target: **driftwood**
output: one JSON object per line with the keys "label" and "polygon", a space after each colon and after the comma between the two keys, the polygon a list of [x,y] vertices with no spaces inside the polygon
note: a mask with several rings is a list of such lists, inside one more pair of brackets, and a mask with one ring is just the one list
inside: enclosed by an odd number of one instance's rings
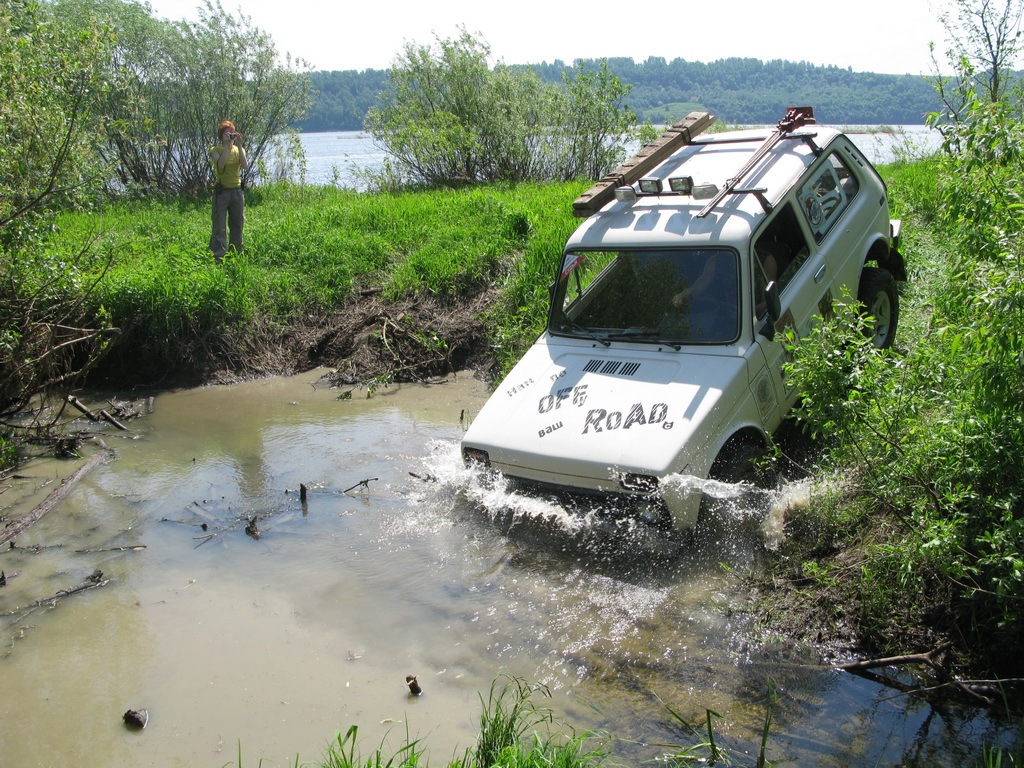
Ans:
{"label": "driftwood", "polygon": [[81,592],[103,586],[109,582],[110,578],[105,578],[101,570],[97,569],[79,585],[72,588],[61,590],[48,597],[37,600],[23,607],[12,610],[0,615],[7,616],[24,613],[38,607],[47,605],[54,606],[59,599]]}
{"label": "driftwood", "polygon": [[127,431],[128,427],[124,425],[112,416],[109,412],[105,410],[101,410],[100,414],[102,418],[114,426],[118,429],[123,431]]}
{"label": "driftwood", "polygon": [[892,666],[899,666],[915,664],[928,666],[943,676],[948,676],[948,671],[943,661],[943,654],[949,650],[950,644],[944,644],[927,653],[913,654],[851,662],[838,665],[840,669],[853,672]]}
{"label": "driftwood", "polygon": [[[910,695],[923,695],[943,689],[950,688],[958,691],[972,701],[985,706],[991,706],[996,703],[1000,692],[1007,687],[1024,684],[1024,679],[986,680],[957,680],[951,674],[946,663],[945,655],[951,646],[947,643],[929,652],[863,660],[837,665],[839,669],[870,677],[880,682]],[[875,669],[908,665],[923,665],[931,669],[938,678],[938,684],[933,686],[913,687],[887,677],[871,673]]]}
{"label": "driftwood", "polygon": [[78,468],[27,515],[11,523],[0,532],[0,547],[12,540],[36,522],[62,500],[76,483],[89,472],[97,466],[107,461],[113,454],[107,450],[101,450],[89,458],[83,465]]}
{"label": "driftwood", "polygon": [[[99,411],[99,415],[93,412],[79,401],[77,397],[69,394],[65,397],[66,402],[78,410],[94,422],[104,420],[121,430],[126,432],[129,428],[120,422],[105,409]],[[152,402],[150,402],[150,412],[152,412]]]}
{"label": "driftwood", "polygon": [[100,420],[100,418],[78,400],[78,398],[73,395],[68,394],[64,400],[89,418],[90,420],[95,422]]}
{"label": "driftwood", "polygon": [[345,494],[359,487],[362,487],[369,490],[368,485],[371,481],[376,481],[380,478],[369,478],[362,480],[355,484],[343,490],[342,493]]}
{"label": "driftwood", "polygon": [[74,550],[74,554],[94,554],[118,552],[139,551],[146,549],[148,545],[129,545],[127,546],[112,547],[99,549],[84,549]]}

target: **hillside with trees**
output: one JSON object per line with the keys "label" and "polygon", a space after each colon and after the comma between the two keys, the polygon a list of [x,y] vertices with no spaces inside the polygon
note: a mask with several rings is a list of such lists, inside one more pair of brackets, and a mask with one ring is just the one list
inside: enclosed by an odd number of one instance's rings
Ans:
{"label": "hillside with trees", "polygon": [[[834,124],[923,124],[928,113],[939,110],[941,104],[931,78],[925,76],[864,73],[832,66],[819,66],[804,62],[731,58],[708,63],[652,57],[641,63],[629,58],[608,58],[607,69],[631,89],[625,101],[642,122],[648,120],[657,125],[673,121],[695,109],[708,110],[727,123],[775,123],[787,106],[812,105],[821,121]],[[300,131],[363,130],[365,115],[378,101],[387,79],[387,71],[370,69],[362,71],[317,71],[309,74],[316,95],[306,118],[295,125]],[[598,70],[600,60],[581,60],[570,66],[557,59],[550,63],[513,67],[532,70],[546,83],[561,83],[564,76],[571,78],[580,70]]]}

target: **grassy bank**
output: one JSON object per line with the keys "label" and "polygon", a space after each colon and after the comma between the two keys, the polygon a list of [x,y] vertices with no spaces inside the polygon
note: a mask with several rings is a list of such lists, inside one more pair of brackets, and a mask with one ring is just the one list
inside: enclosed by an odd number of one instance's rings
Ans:
{"label": "grassy bank", "polygon": [[324,317],[358,296],[378,292],[389,300],[419,298],[454,307],[482,290],[497,287],[497,296],[483,321],[499,364],[509,364],[540,329],[554,263],[565,239],[578,222],[571,216],[571,202],[586,185],[577,183],[493,186],[456,190],[367,195],[327,188],[281,184],[247,192],[246,251],[216,266],[206,248],[209,232],[209,200],[119,203],[96,210],[64,214],[59,221],[61,257],[69,260],[82,243],[93,241],[92,274],[106,272],[90,298],[95,314],[123,331],[113,357],[138,369],[173,367],[201,371],[230,363],[275,334],[287,334],[288,327]]}

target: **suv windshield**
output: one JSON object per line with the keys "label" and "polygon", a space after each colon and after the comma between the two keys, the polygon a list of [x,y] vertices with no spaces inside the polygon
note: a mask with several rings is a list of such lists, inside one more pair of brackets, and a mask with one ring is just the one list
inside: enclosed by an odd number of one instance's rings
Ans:
{"label": "suv windshield", "polygon": [[733,250],[721,248],[678,250],[573,251],[565,253],[553,291],[549,330],[553,334],[590,338],[676,344],[721,344],[735,341],[739,330],[738,299],[739,293],[738,256]]}

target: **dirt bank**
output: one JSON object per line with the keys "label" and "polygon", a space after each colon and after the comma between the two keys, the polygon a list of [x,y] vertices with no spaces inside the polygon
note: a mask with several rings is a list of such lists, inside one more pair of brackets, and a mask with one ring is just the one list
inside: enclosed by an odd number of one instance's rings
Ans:
{"label": "dirt bank", "polygon": [[389,382],[412,382],[471,368],[487,379],[497,374],[482,316],[494,304],[497,288],[487,287],[477,292],[456,297],[423,296],[390,302],[377,290],[360,291],[351,301],[329,313],[283,318],[264,318],[240,332],[228,328],[215,338],[200,339],[177,352],[175,360],[147,361],[131,349],[116,348],[91,375],[88,385],[108,389],[190,386],[229,383],[278,375],[289,375],[319,367],[334,369],[329,378],[333,384],[374,386]]}

